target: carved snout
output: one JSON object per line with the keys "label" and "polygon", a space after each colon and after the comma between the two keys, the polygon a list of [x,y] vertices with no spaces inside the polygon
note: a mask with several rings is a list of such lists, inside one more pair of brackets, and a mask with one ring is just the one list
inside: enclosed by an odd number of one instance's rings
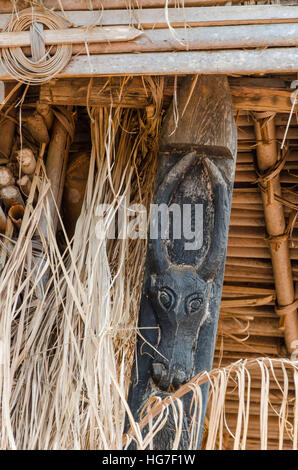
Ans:
{"label": "carved snout", "polygon": [[171,385],[175,390],[179,388],[182,384],[187,382],[190,378],[187,374],[185,370],[180,366],[170,368],[163,363],[159,362],[152,363],[152,377],[154,382],[160,389],[164,391],[168,390]]}

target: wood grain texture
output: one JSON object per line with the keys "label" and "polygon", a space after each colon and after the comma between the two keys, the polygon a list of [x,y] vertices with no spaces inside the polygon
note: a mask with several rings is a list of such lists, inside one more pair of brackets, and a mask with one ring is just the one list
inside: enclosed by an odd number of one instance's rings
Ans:
{"label": "wood grain texture", "polygon": [[217,156],[221,156],[230,158],[235,154],[236,130],[234,122],[231,97],[227,78],[222,76],[205,76],[193,77],[191,76],[184,79],[183,86],[179,89],[177,97],[177,103],[179,103],[179,126],[175,125],[175,115],[172,107],[165,120],[162,131],[160,143],[160,147],[162,151],[171,149],[176,150],[182,149],[186,150],[195,148],[203,152]]}
{"label": "wood grain texture", "polygon": [[[235,25],[244,24],[256,24],[289,23],[298,22],[298,6],[264,5],[250,5],[248,6],[218,6],[206,7],[170,8],[167,10],[163,8],[126,10],[117,10],[69,11],[58,13],[69,20],[70,25],[79,26],[92,26],[99,25],[103,26],[118,25],[130,25],[141,26],[146,29],[157,28],[167,28],[169,23],[174,27],[182,27],[186,25],[195,26]],[[3,13],[0,17],[0,27],[3,27],[9,20],[11,15]]]}
{"label": "wood grain texture", "polygon": [[[108,43],[116,41],[130,41],[138,37],[142,32],[130,26],[112,26],[108,27],[95,27],[91,29],[75,28],[56,30],[44,30],[42,33],[45,45],[60,44],[66,44],[91,43],[95,42],[97,43],[106,42]],[[0,33],[0,47],[18,47],[28,46],[31,44],[31,40],[29,31],[21,31],[19,32],[4,32]]]}

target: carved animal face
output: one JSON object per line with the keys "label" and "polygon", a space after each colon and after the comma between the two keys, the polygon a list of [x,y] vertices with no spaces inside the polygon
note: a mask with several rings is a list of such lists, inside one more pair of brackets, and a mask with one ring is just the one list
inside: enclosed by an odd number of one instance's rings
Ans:
{"label": "carved animal face", "polygon": [[192,266],[175,266],[171,265],[164,273],[151,276],[151,284],[148,296],[156,316],[160,329],[159,343],[157,349],[160,354],[156,353],[152,368],[152,378],[161,390],[166,390],[172,385],[175,389],[191,378],[193,366],[193,356],[198,336],[199,329],[208,314],[208,303],[210,291],[210,284],[201,279]]}

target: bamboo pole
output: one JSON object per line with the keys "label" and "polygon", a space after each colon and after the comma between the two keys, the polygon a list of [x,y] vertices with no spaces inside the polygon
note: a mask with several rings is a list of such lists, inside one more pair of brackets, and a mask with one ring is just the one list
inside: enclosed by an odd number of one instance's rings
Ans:
{"label": "bamboo pole", "polygon": [[[287,238],[280,242],[278,249],[271,244],[269,246],[274,276],[278,305],[282,307],[287,306],[293,303],[295,299],[293,279],[288,242]],[[255,130],[257,142],[257,157],[259,169],[262,173],[273,167],[278,161],[274,118],[269,119],[266,123],[262,114],[255,113]],[[268,191],[262,193],[265,220],[268,236],[273,237],[279,236],[285,233],[286,227],[284,214],[282,204],[274,199],[272,200],[268,199],[270,190],[281,196],[281,189],[279,175],[278,173],[268,184]],[[285,341],[290,354],[295,348],[293,345],[298,338],[298,324],[297,309],[296,309],[281,318],[280,327],[284,329]]]}
{"label": "bamboo pole", "polygon": [[[56,206],[59,210],[60,207],[65,177],[66,167],[68,158],[68,154],[71,138],[68,131],[60,119],[56,118],[53,127],[46,163],[46,171],[47,177],[51,184],[51,194],[48,199],[49,209],[53,222],[54,231],[56,230],[57,224],[57,213]],[[47,224],[45,216],[43,216],[40,222],[40,226],[43,234],[47,239],[47,232],[46,228]],[[71,115],[71,109],[69,106],[68,111]]]}
{"label": "bamboo pole", "polygon": [[[78,28],[74,28],[55,30],[44,30],[42,34],[44,43],[45,45],[76,44],[92,43],[111,42],[117,41],[118,42],[132,41],[142,34],[142,32],[132,27],[126,26],[113,26],[109,27],[97,27],[87,30]],[[18,31],[14,32],[4,32],[0,33],[0,47],[23,47],[31,45],[30,32],[28,31]],[[296,45],[290,43],[289,45]]]}
{"label": "bamboo pole", "polygon": [[[56,78],[78,77],[126,75],[157,75],[198,74],[216,74],[220,73],[225,74],[279,73],[296,72],[298,60],[298,50],[294,47],[285,47],[283,48],[274,48],[246,50],[236,50],[173,52],[161,52],[157,54],[153,52],[138,54],[105,54],[89,56],[77,56],[73,58],[61,73]],[[0,80],[8,80],[12,78],[1,63],[0,70]],[[251,146],[245,145],[244,150],[251,150]]]}
{"label": "bamboo pole", "polygon": [[[200,27],[194,27],[190,29],[180,28],[175,28],[175,35],[168,29],[157,29],[149,30],[144,34],[135,28],[117,27],[94,28],[86,31],[79,28],[55,31],[49,30],[44,30],[44,40],[46,45],[54,45],[49,54],[54,54],[57,44],[73,44],[72,52],[74,56],[79,53],[86,54],[86,45],[87,41],[89,54],[108,54],[158,52],[207,50],[270,47],[289,47],[298,45],[298,23],[287,24],[287,35],[283,34],[285,26],[280,24],[264,25],[216,26]],[[0,33],[0,47],[27,47],[24,51],[25,55],[31,55],[29,32]]]}
{"label": "bamboo pole", "polygon": [[[76,10],[76,11],[92,9],[95,10],[107,9],[111,10],[118,9],[126,9],[133,8],[131,9],[146,8],[163,8],[165,5],[165,0],[92,0],[92,4],[88,0],[43,0],[43,4],[46,8],[56,10],[61,10],[61,6],[65,11],[72,10]],[[226,0],[168,0],[168,7],[194,7],[227,4]],[[0,11],[3,13],[9,13],[13,11],[13,5],[11,0],[0,0]],[[23,9],[28,7],[28,1],[24,0],[18,0],[17,5],[18,9]],[[241,0],[232,0],[232,4],[236,4],[241,2]]]}

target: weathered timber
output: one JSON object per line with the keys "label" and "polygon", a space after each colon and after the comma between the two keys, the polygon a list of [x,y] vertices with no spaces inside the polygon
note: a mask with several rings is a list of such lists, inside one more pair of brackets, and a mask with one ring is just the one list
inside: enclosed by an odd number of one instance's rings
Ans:
{"label": "weathered timber", "polygon": [[[95,27],[91,29],[74,28],[55,30],[44,30],[42,34],[44,43],[46,45],[70,44],[87,43],[95,43],[119,41],[130,41],[137,38],[142,32],[130,26],[113,26],[111,27]],[[4,32],[0,33],[0,47],[22,47],[31,45],[30,31],[18,31],[16,32]]]}
{"label": "weathered timber", "polygon": [[[117,106],[139,108],[143,108],[151,104],[153,99],[150,91],[146,89],[146,82],[140,77],[127,78],[124,82],[122,77],[96,77],[91,84],[89,78],[78,78],[54,80],[42,85],[40,91],[40,102],[53,105],[100,106]],[[164,101],[169,102],[173,93],[173,80],[165,79]],[[121,93],[118,92],[121,88]]]}
{"label": "weathered timber", "polygon": [[[228,6],[173,8],[164,8],[126,10],[110,10],[76,11],[58,12],[74,26],[95,26],[128,25],[141,26],[146,29],[150,28],[167,28],[169,23],[174,27],[184,27],[186,24],[192,26],[202,26],[252,24],[256,24],[289,23],[298,22],[298,6],[264,5],[249,5],[247,6]],[[11,15],[3,13],[0,17],[0,27],[4,27],[9,20]]]}
{"label": "weathered timber", "polygon": [[[172,112],[168,113],[164,122],[161,137],[160,151],[188,151],[195,150],[215,156],[229,158],[233,158],[234,154],[230,150],[234,148],[235,142],[235,125],[233,117],[231,114],[231,106],[227,106],[227,102],[230,97],[230,92],[227,87],[223,88],[221,96],[215,95],[216,83],[219,87],[222,81],[222,77],[212,77],[212,87],[207,79],[199,78],[199,87],[200,93],[195,96],[191,102],[195,100],[196,106],[191,106],[188,102],[192,97],[192,88],[182,86],[179,92],[179,105],[181,112],[179,116],[180,121],[178,127],[175,122],[175,110],[171,109]],[[184,84],[188,81],[192,87],[192,82],[185,78]]]}
{"label": "weathered timber", "polygon": [[[126,0],[92,0],[92,5],[89,0],[43,0],[43,5],[47,8],[55,10],[61,10],[61,4],[64,11],[74,10],[78,11],[91,9],[96,10],[107,9],[109,10],[120,9],[155,8],[163,8],[165,5],[165,0],[130,0],[129,2]],[[226,4],[226,0],[168,0],[168,7],[197,7],[202,6]],[[9,0],[0,0],[0,11],[4,13],[9,13],[13,11],[14,4]],[[17,0],[17,5],[18,9],[23,9],[31,5],[29,0]],[[232,3],[236,4],[241,2],[241,0],[233,0]],[[284,3],[284,0],[283,0],[279,3]]]}
{"label": "weathered timber", "polygon": [[[254,79],[250,81],[245,77],[238,79],[229,78],[230,87],[233,101],[233,108],[236,110],[242,109],[253,110],[274,110],[280,112],[289,112],[292,104],[290,99],[292,91],[283,80],[263,79]],[[121,79],[117,77],[95,77],[89,90],[88,99],[89,105],[101,106],[112,105],[116,106],[120,104],[124,107],[147,107],[152,101],[152,97],[147,91],[141,78],[137,77],[133,77],[123,85],[121,85]],[[41,102],[56,105],[73,105],[86,106],[87,102],[87,94],[89,78],[83,78],[79,79],[74,78],[66,79],[54,80],[41,86],[40,96]],[[168,100],[173,94],[173,81],[168,79],[165,84],[164,100]],[[238,153],[237,163],[244,161],[253,162],[253,158],[252,153]],[[253,125],[251,118],[247,116],[243,116],[243,125]],[[288,121],[285,119],[281,124],[286,125]],[[122,94],[119,94],[119,86],[121,86]],[[288,158],[295,161],[295,156]]]}
{"label": "weathered timber", "polygon": [[[74,57],[61,73],[56,76],[62,78],[74,76],[80,77],[110,75],[146,75],[163,74],[167,75],[178,74],[230,74],[271,73],[280,72],[287,73],[296,71],[298,62],[298,48],[270,48],[262,50],[236,50],[172,52],[133,54],[115,54],[95,55],[90,58],[83,56]],[[0,71],[0,79],[10,79],[2,65]]]}
{"label": "weathered timber", "polygon": [[[175,28],[175,35],[170,29],[160,29],[146,30],[146,34],[132,27],[98,27],[87,30],[80,28],[56,31],[46,30],[44,34],[46,44],[54,44],[69,43],[73,45],[72,54],[86,54],[85,40],[88,44],[88,53],[94,54],[136,53],[181,51],[246,48],[275,47],[289,47],[298,45],[298,23],[287,24],[287,34],[284,34],[284,24],[226,26],[192,27],[191,29]],[[25,32],[18,33],[0,33],[0,46],[28,46],[30,42],[29,34]],[[25,49],[25,55],[31,55],[31,48]],[[121,38],[116,28],[124,30]],[[57,48],[51,47],[50,54],[54,53]],[[125,35],[124,33],[130,28]]]}
{"label": "weathered timber", "polygon": [[[157,172],[157,183],[154,201],[157,205],[163,204],[182,208],[182,214],[186,205],[202,205],[204,225],[201,234],[201,243],[195,238],[189,246],[185,232],[179,237],[173,238],[176,220],[171,223],[168,235],[164,237],[157,216],[151,223],[139,320],[139,326],[144,340],[139,337],[129,397],[129,403],[136,418],[147,399],[154,393],[162,396],[179,387],[200,371],[211,369],[216,334],[224,269],[237,142],[236,127],[233,118],[232,105],[227,78],[223,76],[185,77],[178,93],[177,102],[180,119],[176,128],[172,118],[172,106],[168,111],[161,134],[159,164]],[[155,438],[155,447],[159,449],[171,448],[173,436],[169,424]],[[188,429],[187,415],[190,404],[187,394],[183,399],[185,410],[184,426]],[[185,431],[179,448],[187,448],[189,436]],[[207,387],[203,387],[204,415],[207,399]],[[193,220],[198,216],[188,215]]]}

